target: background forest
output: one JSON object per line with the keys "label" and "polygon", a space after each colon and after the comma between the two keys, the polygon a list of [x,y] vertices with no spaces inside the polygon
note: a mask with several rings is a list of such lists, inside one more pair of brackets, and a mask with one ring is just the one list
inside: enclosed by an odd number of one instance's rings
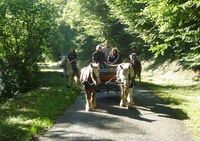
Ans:
{"label": "background forest", "polygon": [[91,55],[95,49],[96,45],[100,44],[104,45],[105,40],[110,39],[113,47],[117,47],[121,52],[123,59],[127,59],[128,52],[131,46],[136,46],[143,59],[148,59],[152,57],[157,57],[164,55],[172,59],[177,59],[182,62],[184,66],[196,69],[200,69],[200,0],[136,0],[1,0],[0,3],[0,80],[0,97],[13,97],[15,94],[24,93],[37,86],[35,80],[39,68],[38,63],[46,60],[58,61],[62,55],[67,54],[70,48],[76,48],[80,60],[86,60],[90,61]]}

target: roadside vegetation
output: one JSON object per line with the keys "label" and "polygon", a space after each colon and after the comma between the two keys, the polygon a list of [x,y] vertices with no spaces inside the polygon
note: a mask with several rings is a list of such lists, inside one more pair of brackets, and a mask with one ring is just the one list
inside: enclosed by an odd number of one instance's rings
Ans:
{"label": "roadside vegetation", "polygon": [[[28,140],[38,135],[45,129],[51,126],[56,117],[64,111],[74,100],[80,89],[68,93],[64,87],[64,81],[60,76],[58,72],[51,71],[45,72],[40,72],[38,65],[39,62],[51,61],[56,62],[60,60],[62,55],[67,55],[71,48],[75,48],[79,60],[91,62],[91,56],[98,44],[104,45],[105,40],[111,40],[111,47],[117,47],[122,55],[122,58],[126,60],[131,47],[136,46],[138,51],[143,58],[147,59],[155,56],[166,55],[171,58],[178,60],[186,67],[198,70],[200,67],[200,18],[199,14],[200,8],[200,0],[164,0],[160,1],[150,0],[75,0],[9,0],[0,0],[0,105],[0,139],[14,140]],[[190,113],[199,110],[195,108],[200,107],[198,102],[195,105],[195,101],[199,100],[199,82],[199,77],[194,76],[192,71],[187,72],[183,69],[178,67],[174,64],[174,70],[167,70],[169,63],[164,65],[158,69],[155,65],[166,63],[165,62],[156,62],[148,65],[145,82],[147,86],[151,83],[157,84],[151,87],[158,91],[160,95],[169,101],[175,101],[182,104],[174,104],[173,106],[181,105],[186,105],[183,111],[190,105],[194,106],[187,114],[192,123],[196,123],[197,116]],[[193,129],[199,133],[199,127],[195,124],[190,124],[196,128]],[[85,65],[80,61],[80,67]],[[186,103],[193,100],[193,103]],[[170,78],[176,78],[171,80]],[[181,90],[182,92],[176,91]]]}
{"label": "roadside vegetation", "polygon": [[10,99],[5,102],[1,103],[0,108],[0,140],[12,141],[13,140],[33,140],[43,133],[46,130],[50,128],[53,124],[64,112],[68,108],[73,104],[77,97],[80,93],[80,87],[78,87],[72,91],[67,91],[65,87],[65,81],[63,77],[61,77],[61,73],[56,71],[47,69],[43,69],[37,77],[37,82],[39,87],[35,89],[21,95],[15,96],[14,98]]}
{"label": "roadside vegetation", "polygon": [[152,61],[144,61],[143,64],[143,68],[144,70],[142,75],[143,77],[142,83],[139,85],[144,86],[151,90],[159,97],[169,104],[169,106],[177,110],[175,110],[179,116],[185,123],[189,130],[193,133],[194,133],[195,139],[196,141],[200,141],[200,72],[186,69],[183,68],[178,61],[170,61],[170,60],[162,62],[162,61],[157,62],[154,60],[150,60]]}

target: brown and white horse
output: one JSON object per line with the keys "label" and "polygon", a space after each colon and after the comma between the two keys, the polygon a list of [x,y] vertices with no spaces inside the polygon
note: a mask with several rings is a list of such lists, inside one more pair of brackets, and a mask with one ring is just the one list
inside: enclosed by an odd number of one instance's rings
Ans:
{"label": "brown and white horse", "polygon": [[134,78],[136,78],[137,75],[138,78],[140,82],[141,80],[141,74],[142,68],[141,63],[138,58],[138,55],[135,53],[133,53],[129,55],[130,61],[130,62],[133,66],[133,68],[135,72]]}
{"label": "brown and white horse", "polygon": [[[61,65],[63,69],[63,75],[66,80],[66,86],[68,90],[69,88],[69,90],[75,87],[75,83],[79,82],[77,81],[79,80],[75,80],[78,79],[79,75],[78,77],[78,72],[74,72],[74,71],[70,62],[68,58],[66,57],[68,56],[63,56],[61,60]],[[77,78],[74,77],[76,76]]]}
{"label": "brown and white horse", "polygon": [[134,75],[135,75],[133,67],[131,63],[122,63],[118,65],[116,71],[117,69],[116,75],[117,81],[120,87],[121,93],[121,97],[120,106],[122,107],[126,107],[127,105],[129,109],[133,108],[133,91]]}
{"label": "brown and white horse", "polygon": [[98,85],[101,83],[100,78],[100,71],[99,64],[95,63],[91,63],[90,65],[89,63],[89,66],[82,69],[81,70],[80,81],[83,85],[85,93],[86,99],[86,111],[90,111],[95,110],[93,109],[97,107],[96,104],[96,100],[95,95],[98,88]]}

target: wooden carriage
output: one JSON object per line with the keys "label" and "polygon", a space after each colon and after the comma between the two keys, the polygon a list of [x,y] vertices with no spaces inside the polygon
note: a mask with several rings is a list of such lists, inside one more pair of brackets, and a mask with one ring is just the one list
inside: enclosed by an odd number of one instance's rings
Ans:
{"label": "wooden carriage", "polygon": [[99,91],[102,92],[107,91],[109,94],[109,91],[120,91],[119,87],[116,83],[116,71],[117,65],[106,65],[106,67],[102,69],[100,69],[100,78],[101,82]]}

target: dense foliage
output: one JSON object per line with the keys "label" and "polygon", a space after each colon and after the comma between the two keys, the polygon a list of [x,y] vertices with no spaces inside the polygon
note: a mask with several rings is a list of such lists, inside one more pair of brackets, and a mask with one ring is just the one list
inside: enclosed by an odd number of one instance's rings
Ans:
{"label": "dense foliage", "polygon": [[2,0],[0,3],[0,52],[0,56],[4,62],[1,71],[2,83],[1,81],[2,95],[12,96],[16,93],[21,93],[25,92],[34,86],[34,77],[38,69],[37,62],[41,61],[42,57],[42,54],[45,50],[45,43],[54,24],[54,19],[56,12],[56,8],[53,3],[51,3],[45,0],[42,1],[38,0]]}
{"label": "dense foliage", "polygon": [[112,46],[118,47],[123,53],[127,52],[128,48],[131,43],[133,38],[136,38],[136,36],[131,34],[124,29],[126,29],[126,25],[121,23],[119,19],[114,17],[113,16],[110,8],[105,1],[93,0],[79,0],[75,1],[71,0],[68,0],[68,2],[64,9],[65,12],[64,12],[63,16],[67,23],[71,28],[76,29],[79,33],[77,37],[84,39],[86,39],[87,43],[94,42],[94,44],[88,44],[85,47],[80,44],[76,44],[79,46],[84,47],[83,49],[83,53],[86,52],[90,53],[91,55],[93,51],[94,51],[97,44],[102,44],[103,46],[106,39],[107,41],[107,39],[111,40]]}
{"label": "dense foliage", "polygon": [[135,0],[132,1],[128,0],[106,0],[102,1],[96,0],[75,0],[77,1],[69,0],[64,10],[65,12],[64,16],[66,19],[67,24],[69,24],[71,28],[74,28],[80,32],[87,36],[93,36],[95,40],[102,43],[104,40],[109,39],[112,41],[113,45],[117,47],[121,50],[125,50],[122,54],[126,55],[125,53],[131,45],[136,45],[139,50],[147,54],[148,50],[152,52],[157,56],[166,54],[171,57],[175,57],[181,60],[187,65],[191,67],[199,67],[200,57],[199,53],[200,51],[199,41],[200,35],[199,28],[200,12],[200,0],[180,0],[176,1],[168,0],[139,0],[141,1]]}
{"label": "dense foliage", "polygon": [[68,108],[73,104],[77,97],[80,92],[80,88],[76,87],[73,91],[67,91],[65,87],[63,87],[65,84],[65,80],[61,77],[59,72],[51,71],[48,70],[48,72],[44,71],[40,72],[38,76],[40,78],[37,82],[40,87],[24,94],[11,99],[4,103],[0,103],[0,141],[34,141],[38,140],[37,137],[44,133],[48,129],[50,129],[55,122],[66,110]]}
{"label": "dense foliage", "polygon": [[97,44],[104,44],[105,40],[110,39],[113,47],[117,47],[121,52],[123,58],[127,59],[128,52],[131,46],[136,46],[143,59],[151,56],[153,52],[155,56],[164,55],[178,59],[188,66],[195,68],[200,68],[200,5],[200,0],[178,0],[174,1],[170,0],[94,0],[41,0],[2,0],[0,3],[0,43],[1,73],[1,84],[0,88],[2,93],[12,95],[18,91],[20,93],[29,90],[34,84],[34,77],[38,69],[37,62],[41,61],[43,57],[50,60],[59,60],[62,55],[67,54],[70,48],[76,48],[80,60],[91,60],[91,56]]}

